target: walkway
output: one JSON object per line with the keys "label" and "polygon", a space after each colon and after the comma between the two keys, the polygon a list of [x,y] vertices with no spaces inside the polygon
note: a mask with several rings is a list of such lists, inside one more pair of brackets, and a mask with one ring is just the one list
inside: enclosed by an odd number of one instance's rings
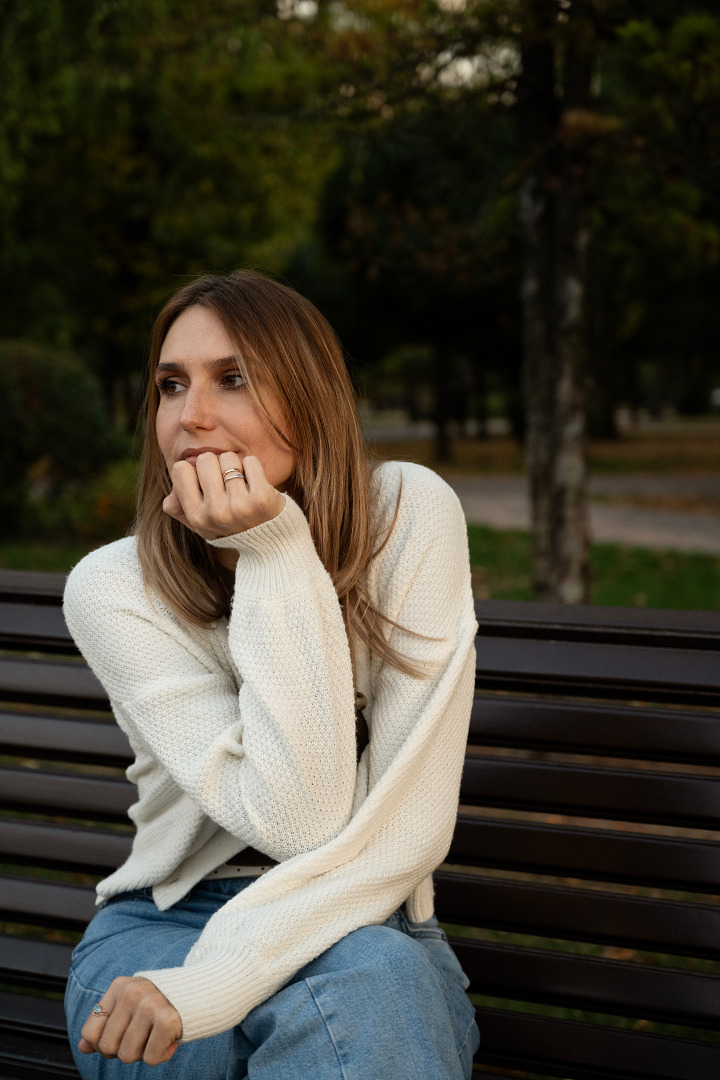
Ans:
{"label": "walkway", "polygon": [[[661,550],[671,549],[720,555],[720,514],[609,503],[593,500],[589,506],[593,539]],[[526,480],[522,476],[465,477],[448,475],[447,480],[457,493],[469,522],[499,528],[528,529],[530,519]],[[600,497],[687,498],[720,500],[720,475],[599,475],[592,478],[590,487],[591,495]]]}

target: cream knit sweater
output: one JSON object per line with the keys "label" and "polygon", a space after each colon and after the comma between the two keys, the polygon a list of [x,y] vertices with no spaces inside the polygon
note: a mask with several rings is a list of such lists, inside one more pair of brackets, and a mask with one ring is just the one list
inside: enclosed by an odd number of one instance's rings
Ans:
{"label": "cream knit sweater", "polygon": [[137,756],[127,775],[139,790],[129,814],[138,829],[128,862],[98,885],[98,901],[124,891],[150,886],[159,909],[173,906],[204,875],[250,845],[280,862],[213,915],[181,967],[143,972],[181,1013],[184,1041],[211,1036],[239,1023],[250,1010],[280,989],[301,967],[359,926],[383,922],[403,902],[411,921],[425,921],[433,912],[432,870],[445,859],[453,833],[474,683],[476,633],[464,516],[453,492],[438,476],[420,466],[391,463],[379,467],[374,478],[375,509],[383,525],[391,522],[401,488],[399,512],[388,541],[368,570],[368,591],[385,615],[423,638],[393,629],[390,643],[425,667],[427,678],[409,677],[356,648],[356,687],[366,695],[370,743],[356,767],[354,690],[349,649],[340,606],[331,580],[318,558],[304,514],[289,497],[278,517],[248,531],[212,542],[239,551],[232,615],[209,630],[185,625],[158,600],[147,597],[132,536],[88,554],[71,572],[65,595],[65,619],[80,649],[108,693],[116,717]]}

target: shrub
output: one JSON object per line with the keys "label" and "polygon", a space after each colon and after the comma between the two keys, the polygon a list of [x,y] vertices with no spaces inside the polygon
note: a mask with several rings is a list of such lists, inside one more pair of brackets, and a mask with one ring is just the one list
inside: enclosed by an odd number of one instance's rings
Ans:
{"label": "shrub", "polygon": [[0,341],[0,533],[6,536],[21,531],[31,490],[50,500],[58,497],[65,487],[89,479],[103,469],[120,450],[122,441],[112,427],[97,380],[82,361],[73,355],[28,341]]}

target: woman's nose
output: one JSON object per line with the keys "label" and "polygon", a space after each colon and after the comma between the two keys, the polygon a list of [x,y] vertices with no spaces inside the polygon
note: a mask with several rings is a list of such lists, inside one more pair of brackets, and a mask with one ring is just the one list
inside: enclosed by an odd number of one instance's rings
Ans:
{"label": "woman's nose", "polygon": [[214,422],[209,397],[203,390],[190,387],[184,395],[180,421],[182,426],[187,430],[194,430],[200,428],[207,429],[212,427]]}

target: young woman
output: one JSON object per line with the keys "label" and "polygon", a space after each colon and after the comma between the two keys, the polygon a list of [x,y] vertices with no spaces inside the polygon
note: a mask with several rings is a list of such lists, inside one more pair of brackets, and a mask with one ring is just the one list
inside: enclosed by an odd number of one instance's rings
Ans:
{"label": "young woman", "polygon": [[105,688],[137,758],[127,773],[139,792],[130,814],[137,830],[130,859],[98,886],[99,910],[74,953],[66,1000],[69,1030],[82,1077],[131,1080],[143,1077],[275,1080],[468,1080],[479,1039],[467,981],[433,914],[432,871],[446,856],[453,833],[474,682],[474,617],[464,519],[456,497],[440,478],[420,466],[392,463],[369,469],[341,347],[315,307],[290,289],[252,272],[201,278],[182,288],[159,313],[152,342],[146,440],[136,533],[87,555],[70,574],[65,597],[66,619],[77,644]]}

